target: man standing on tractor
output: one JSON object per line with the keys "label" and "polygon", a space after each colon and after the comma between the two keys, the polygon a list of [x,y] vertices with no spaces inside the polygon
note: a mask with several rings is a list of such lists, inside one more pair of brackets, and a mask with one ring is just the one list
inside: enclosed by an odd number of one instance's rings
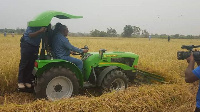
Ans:
{"label": "man standing on tractor", "polygon": [[19,66],[18,83],[18,90],[22,92],[28,92],[27,89],[31,89],[30,90],[33,88],[32,83],[33,79],[34,81],[34,76],[32,75],[32,71],[34,67],[34,63],[35,61],[38,57],[39,48],[41,40],[46,29],[45,27],[27,27],[27,29],[23,35],[20,41],[21,41],[20,45],[21,49],[21,58]]}
{"label": "man standing on tractor", "polygon": [[71,51],[81,53],[87,53],[88,51],[88,49],[80,49],[76,47],[75,47],[69,42],[68,38],[66,38],[68,34],[68,32],[69,32],[67,27],[66,26],[61,24],[62,23],[57,23],[54,30],[54,36],[52,40],[52,49],[54,53],[56,58],[59,59],[61,59],[69,61],[75,64],[80,70],[81,71],[82,71],[83,65],[83,64],[82,60],[76,58],[70,57],[70,53]]}

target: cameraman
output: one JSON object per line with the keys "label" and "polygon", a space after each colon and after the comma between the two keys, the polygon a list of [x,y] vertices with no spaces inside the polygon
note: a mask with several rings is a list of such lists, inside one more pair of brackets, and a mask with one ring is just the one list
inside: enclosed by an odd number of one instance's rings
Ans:
{"label": "cameraman", "polygon": [[[188,66],[186,69],[185,74],[185,82],[188,83],[192,83],[198,80],[200,80],[200,63],[199,61],[195,61],[193,56],[193,52],[190,56],[190,57],[187,58]],[[199,88],[197,93],[196,100],[196,107],[195,112],[200,112],[200,90]],[[197,63],[198,67],[194,69],[195,62]]]}

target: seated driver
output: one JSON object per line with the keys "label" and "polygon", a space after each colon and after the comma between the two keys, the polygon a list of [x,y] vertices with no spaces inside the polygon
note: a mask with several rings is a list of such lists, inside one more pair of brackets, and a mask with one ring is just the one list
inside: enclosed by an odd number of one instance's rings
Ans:
{"label": "seated driver", "polygon": [[82,60],[76,58],[70,57],[70,53],[71,51],[81,53],[87,53],[88,51],[88,49],[80,49],[76,47],[73,46],[69,41],[67,37],[68,33],[69,32],[67,27],[66,26],[61,24],[62,23],[57,23],[54,30],[54,35],[52,41],[52,49],[54,53],[56,58],[59,59],[61,59],[69,61],[75,64],[80,70],[82,73],[83,64]]}

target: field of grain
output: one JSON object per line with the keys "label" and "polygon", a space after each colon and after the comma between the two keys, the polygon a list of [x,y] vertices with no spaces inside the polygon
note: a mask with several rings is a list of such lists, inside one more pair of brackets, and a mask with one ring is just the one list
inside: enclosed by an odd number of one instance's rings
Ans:
{"label": "field of grain", "polygon": [[34,95],[26,93],[17,93],[16,89],[17,87],[17,81],[18,69],[20,57],[20,51],[19,42],[21,35],[18,35],[12,38],[9,34],[7,37],[3,37],[3,35],[0,35],[0,58],[1,62],[0,67],[0,111],[49,111],[54,112],[61,111],[59,112],[67,111],[65,112],[78,111],[87,111],[121,112],[127,111],[128,112],[174,112],[184,112],[193,111],[195,107],[195,97],[198,86],[198,83],[190,84],[186,84],[184,81],[184,71],[187,66],[186,61],[181,61],[177,60],[176,54],[178,50],[181,50],[181,45],[199,45],[200,40],[196,39],[173,39],[169,42],[165,39],[156,39],[152,38],[150,42],[147,38],[108,38],[76,37],[69,37],[70,42],[75,46],[82,47],[87,44],[92,53],[102,48],[104,48],[108,51],[122,51],[133,52],[139,55],[139,63],[138,68],[143,70],[163,76],[166,80],[166,84],[154,84],[150,85],[130,86],[127,90],[119,92],[108,93],[97,97],[90,95],[90,96],[82,94],[79,96],[67,99],[63,99],[59,101],[52,102],[44,100],[36,100]]}

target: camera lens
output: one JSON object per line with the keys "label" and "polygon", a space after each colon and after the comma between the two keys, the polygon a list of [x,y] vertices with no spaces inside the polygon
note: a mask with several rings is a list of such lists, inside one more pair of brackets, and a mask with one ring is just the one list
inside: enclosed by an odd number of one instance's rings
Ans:
{"label": "camera lens", "polygon": [[179,60],[183,60],[188,58],[191,54],[190,52],[186,51],[178,51],[177,54],[177,59]]}

